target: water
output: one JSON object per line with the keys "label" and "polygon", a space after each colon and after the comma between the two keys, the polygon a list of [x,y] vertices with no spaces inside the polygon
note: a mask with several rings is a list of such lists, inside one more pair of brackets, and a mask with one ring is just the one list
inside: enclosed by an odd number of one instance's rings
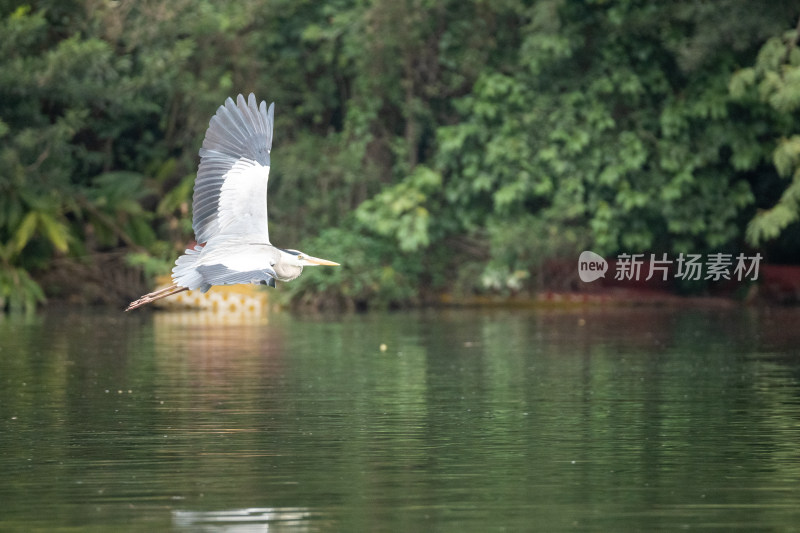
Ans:
{"label": "water", "polygon": [[202,314],[55,311],[34,318],[0,318],[0,531],[196,531],[241,533],[259,531],[640,531],[687,529],[709,531],[800,531],[800,309],[673,310],[612,308],[550,311],[443,311],[300,318],[284,314],[227,323]]}

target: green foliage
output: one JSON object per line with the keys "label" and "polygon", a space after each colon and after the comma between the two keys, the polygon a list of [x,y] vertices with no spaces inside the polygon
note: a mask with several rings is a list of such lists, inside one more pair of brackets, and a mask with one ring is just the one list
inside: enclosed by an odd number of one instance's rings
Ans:
{"label": "green foliage", "polygon": [[[732,76],[729,88],[732,95],[740,101],[759,102],[768,105],[783,122],[800,108],[800,48],[797,43],[800,36],[800,24],[794,31],[769,39],[759,52],[754,66],[739,70]],[[746,231],[746,239],[753,246],[775,239],[792,224],[800,219],[800,135],[777,138],[777,145],[772,154],[772,161],[779,176],[790,180],[774,205],[758,211],[748,224]],[[796,132],[798,125],[794,124],[786,128]],[[776,134],[786,132],[777,129]]]}
{"label": "green foliage", "polygon": [[419,291],[418,283],[423,272],[424,258],[419,254],[398,253],[391,240],[370,236],[360,231],[349,229],[332,228],[323,231],[319,236],[304,241],[301,248],[312,255],[323,255],[327,258],[342,263],[340,267],[321,268],[311,267],[305,268],[302,276],[288,284],[281,284],[277,293],[297,307],[316,309],[337,308],[356,309],[365,308],[369,305],[385,308],[403,305],[417,300]]}
{"label": "green foliage", "polygon": [[606,254],[666,250],[699,253],[759,244],[778,235],[798,218],[800,62],[796,31],[785,33],[787,21],[800,15],[793,0],[760,3],[742,0],[713,2],[568,1],[336,0],[330,2],[178,0],[167,2],[33,2],[26,6],[0,4],[0,290],[6,306],[31,307],[44,297],[34,280],[58,258],[84,260],[96,252],[128,251],[127,263],[151,275],[163,272],[191,239],[191,195],[199,145],[210,117],[226,96],[250,92],[276,102],[276,136],[269,196],[271,232],[274,242],[345,263],[341,269],[311,269],[280,292],[308,305],[393,306],[421,300],[430,290],[450,289],[507,292],[534,290],[550,284],[544,267],[549,260],[567,260],[584,248]]}
{"label": "green foliage", "polygon": [[32,312],[38,304],[44,301],[44,294],[39,286],[23,268],[8,267],[5,263],[0,270],[0,306],[7,308],[13,312]]}
{"label": "green foliage", "polygon": [[[563,277],[564,272],[548,272],[547,263],[563,262],[571,265],[582,251],[588,247],[588,231],[580,227],[558,226],[549,222],[543,218],[527,213],[513,219],[498,216],[487,221],[487,230],[490,246],[490,259],[480,276],[472,280],[472,290],[505,293],[516,293],[554,287],[562,290],[570,288],[571,277]],[[471,287],[462,285],[462,291]]]}
{"label": "green foliage", "polygon": [[[46,269],[54,257],[68,255],[80,261],[95,252],[121,247],[156,258],[172,258],[177,247],[169,243],[189,240],[186,223],[193,177],[177,179],[195,171],[197,143],[213,107],[193,96],[199,91],[216,105],[229,93],[228,62],[215,61],[214,54],[225,54],[218,47],[202,45],[217,34],[222,47],[230,41],[227,34],[249,23],[247,8],[214,7],[212,2],[186,0],[165,9],[154,3],[116,5],[101,3],[88,8],[81,2],[45,10],[46,2],[0,11],[0,139],[0,242],[5,243],[0,258],[0,276],[5,305],[25,308],[43,300],[43,292],[28,273]],[[194,85],[197,64],[215,65],[206,73],[217,77]],[[193,123],[174,110],[179,106],[201,118]],[[194,106],[186,105],[184,94],[191,94]],[[153,213],[153,198],[164,197]],[[169,155],[173,151],[181,155],[180,161]]]}
{"label": "green foliage", "polygon": [[[761,152],[753,149],[755,133],[732,112],[727,87],[731,61],[728,53],[718,48],[702,72],[682,75],[675,71],[678,56],[654,38],[669,18],[677,16],[672,7],[615,2],[570,10],[555,2],[555,10],[534,9],[530,25],[540,30],[525,37],[518,71],[511,75],[495,71],[479,78],[471,94],[456,104],[463,120],[439,130],[439,163],[446,177],[446,196],[469,214],[464,226],[483,226],[487,216],[515,218],[530,211],[557,227],[584,225],[590,227],[592,248],[608,255],[622,250],[671,249],[711,250],[732,242],[739,236],[736,224],[740,211],[755,201],[748,185],[730,164],[751,168]],[[591,43],[583,42],[591,34]]]}
{"label": "green foliage", "polygon": [[356,212],[356,217],[361,224],[383,237],[396,238],[399,249],[404,252],[413,252],[430,245],[430,211],[426,206],[429,201],[429,196],[438,192],[441,188],[441,175],[422,165],[418,165],[410,176],[393,186],[385,189],[374,197],[360,205]]}

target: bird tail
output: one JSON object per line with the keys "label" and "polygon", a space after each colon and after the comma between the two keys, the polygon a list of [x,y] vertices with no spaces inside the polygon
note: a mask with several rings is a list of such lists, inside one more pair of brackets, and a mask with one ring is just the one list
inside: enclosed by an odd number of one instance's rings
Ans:
{"label": "bird tail", "polygon": [[[196,245],[192,248],[186,249],[184,255],[179,257],[173,270],[173,277],[174,283],[168,287],[163,288],[147,294],[134,301],[127,307],[126,312],[163,298],[188,290],[192,290],[201,287],[203,281],[202,277],[197,271],[195,265],[203,248],[203,245]],[[205,290],[209,290],[206,286]]]}
{"label": "bird tail", "polygon": [[182,287],[172,283],[169,287],[163,288],[147,294],[132,302],[128,306],[125,311],[127,312],[160,299],[188,290],[188,287]]}
{"label": "bird tail", "polygon": [[200,257],[200,253],[203,249],[203,245],[196,245],[195,247],[186,249],[184,254],[177,259],[176,264],[172,271],[172,276],[177,285],[187,287],[192,290],[199,288],[203,285],[203,278],[198,272],[195,264]]}

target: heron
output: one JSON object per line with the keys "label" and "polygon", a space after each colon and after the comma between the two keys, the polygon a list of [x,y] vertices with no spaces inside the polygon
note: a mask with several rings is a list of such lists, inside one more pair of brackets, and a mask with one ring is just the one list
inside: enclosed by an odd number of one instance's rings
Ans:
{"label": "heron", "polygon": [[205,293],[213,286],[239,284],[264,284],[274,288],[277,281],[286,282],[296,279],[306,266],[340,266],[335,262],[318,258],[293,249],[282,249],[271,244],[268,231],[267,194],[274,121],[274,102],[267,108],[265,100],[259,103],[252,92],[246,100],[240,93],[235,103],[230,96],[211,119],[200,152],[200,162],[193,190],[193,214],[192,223],[196,244],[178,258],[172,271],[172,285],[144,295],[130,304],[126,312],[183,291],[199,289]]}

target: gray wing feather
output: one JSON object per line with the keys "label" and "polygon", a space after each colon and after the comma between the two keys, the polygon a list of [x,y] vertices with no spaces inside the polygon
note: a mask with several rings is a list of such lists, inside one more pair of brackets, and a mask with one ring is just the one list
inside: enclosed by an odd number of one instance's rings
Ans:
{"label": "gray wing feather", "polygon": [[196,268],[203,278],[203,283],[209,285],[221,285],[244,284],[266,284],[275,287],[275,278],[277,277],[275,271],[269,268],[242,272],[230,269],[224,265],[220,264],[203,265]]}
{"label": "gray wing feather", "polygon": [[[246,102],[242,95],[238,95],[236,103],[230,98],[218,110],[215,116],[211,119],[200,153],[201,160],[194,188],[193,207],[193,228],[198,242],[203,243],[221,231],[220,218],[220,200],[226,179],[236,179],[237,175],[229,173],[236,164],[243,160],[251,161],[255,165],[262,167],[269,167],[272,142],[274,117],[274,103],[267,107],[263,100],[259,106],[255,97],[251,92]],[[254,198],[252,202],[263,202],[263,215],[257,218],[266,222],[266,195],[262,198]],[[262,205],[256,205],[255,209],[262,210]],[[228,218],[236,215],[228,212]],[[266,189],[266,182],[261,188]],[[265,173],[264,182],[268,179]]]}

